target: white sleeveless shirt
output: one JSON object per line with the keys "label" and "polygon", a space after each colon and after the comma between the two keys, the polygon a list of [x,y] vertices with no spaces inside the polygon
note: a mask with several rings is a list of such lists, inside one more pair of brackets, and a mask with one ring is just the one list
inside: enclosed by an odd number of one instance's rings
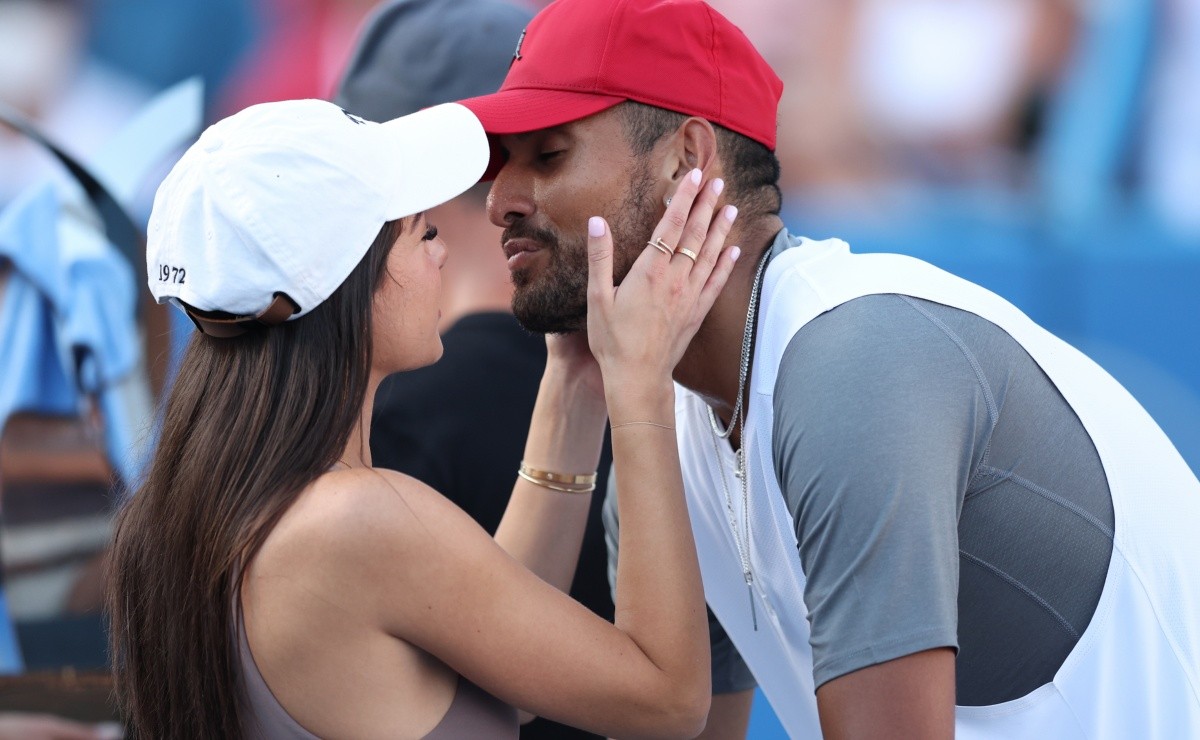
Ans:
{"label": "white sleeveless shirt", "polygon": [[[1090,359],[1049,333],[997,295],[912,257],[884,254],[854,255],[843,241],[804,241],[772,258],[764,278],[745,432],[749,497],[745,518],[734,456],[727,444],[714,445],[704,400],[677,386],[676,414],[684,482],[707,599],[792,738],[820,738],[804,594],[805,577],[792,521],[776,476],[772,450],[773,394],[780,360],[792,337],[813,318],[857,297],[878,294],[903,294],[975,313],[1004,330],[1028,352],[1073,409],[1095,445],[1109,483],[1115,520],[1113,550],[1102,594],[1087,629],[1052,680],[1024,697],[992,706],[955,708],[958,738],[1200,738],[1200,483],[1156,423],[1123,387]],[[743,534],[749,518],[749,554],[754,580],[749,596],[730,516]]]}

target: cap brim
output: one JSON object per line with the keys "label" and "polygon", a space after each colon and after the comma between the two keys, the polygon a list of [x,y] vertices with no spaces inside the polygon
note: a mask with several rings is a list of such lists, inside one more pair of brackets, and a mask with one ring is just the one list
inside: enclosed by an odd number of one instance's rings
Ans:
{"label": "cap brim", "polygon": [[[524,133],[561,125],[598,113],[625,101],[624,97],[558,90],[529,88],[513,88],[483,96],[457,101],[477,116],[489,138],[500,135]],[[492,180],[504,163],[504,157],[494,145],[489,163],[482,179]]]}
{"label": "cap brim", "polygon": [[479,182],[489,162],[490,150],[486,134],[478,118],[468,109],[458,104],[450,103],[430,108],[380,124],[388,146],[396,155],[398,166],[392,210],[387,217],[392,220],[422,212],[453,199]]}

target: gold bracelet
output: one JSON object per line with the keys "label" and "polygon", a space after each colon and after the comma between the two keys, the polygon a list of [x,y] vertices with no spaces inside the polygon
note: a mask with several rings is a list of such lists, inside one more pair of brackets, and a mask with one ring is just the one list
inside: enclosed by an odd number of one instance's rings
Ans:
{"label": "gold bracelet", "polygon": [[611,425],[610,429],[614,430],[622,427],[634,425],[646,425],[674,431],[675,430],[674,426],[665,425],[649,421],[632,421],[614,425]]}
{"label": "gold bracelet", "polygon": [[587,484],[596,484],[596,473],[584,474],[566,474],[540,470],[532,468],[522,461],[518,470],[533,479],[547,482],[574,485]]}
{"label": "gold bracelet", "polygon": [[577,494],[594,492],[596,487],[595,483],[584,484],[573,487],[551,483],[528,475],[524,470],[518,469],[518,475],[519,477],[535,485],[552,490],[567,493]]}

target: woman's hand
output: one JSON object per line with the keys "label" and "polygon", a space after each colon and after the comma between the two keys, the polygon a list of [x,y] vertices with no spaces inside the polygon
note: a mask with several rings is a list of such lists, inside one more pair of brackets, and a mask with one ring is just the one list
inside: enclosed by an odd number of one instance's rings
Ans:
{"label": "woman's hand", "polygon": [[724,251],[723,247],[738,209],[727,205],[714,220],[713,212],[724,183],[718,178],[701,187],[702,172],[697,169],[684,178],[650,239],[665,244],[665,250],[647,244],[618,288],[613,283],[613,246],[611,232],[605,220],[597,216],[589,220],[589,272],[587,330],[589,345],[607,380],[640,377],[653,380],[669,376],[725,284],[741,251],[736,246]]}

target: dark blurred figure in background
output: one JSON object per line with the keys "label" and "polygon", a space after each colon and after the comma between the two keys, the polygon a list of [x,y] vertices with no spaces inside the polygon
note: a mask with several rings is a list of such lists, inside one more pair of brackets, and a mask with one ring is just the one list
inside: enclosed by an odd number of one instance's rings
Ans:
{"label": "dark blurred figure in background", "polygon": [[[489,223],[485,208],[488,185],[482,184],[426,214],[451,247],[443,272],[446,300],[442,313],[444,356],[432,366],[391,376],[380,386],[372,419],[371,448],[374,464],[407,473],[440,491],[493,534],[501,521],[520,460],[546,357],[545,341],[524,331],[511,314],[512,285],[500,242],[500,229]],[[524,8],[495,0],[402,0],[385,4],[368,20],[334,100],[348,111],[370,120],[384,121],[440,103],[495,91],[503,79],[521,34],[532,14]],[[571,596],[611,622],[614,608],[607,581],[605,545],[600,517],[603,495],[594,496]],[[594,735],[538,718],[522,727],[522,738],[588,738]],[[606,444],[599,470],[602,478],[612,457]]]}

